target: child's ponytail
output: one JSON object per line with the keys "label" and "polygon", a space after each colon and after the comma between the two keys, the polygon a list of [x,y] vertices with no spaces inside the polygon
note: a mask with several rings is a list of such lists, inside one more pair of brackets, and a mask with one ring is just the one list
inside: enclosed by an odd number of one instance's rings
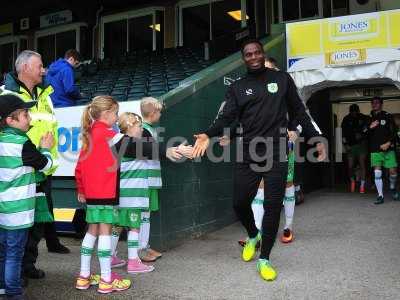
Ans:
{"label": "child's ponytail", "polygon": [[102,96],[95,96],[90,104],[86,106],[83,112],[81,123],[82,144],[82,148],[85,152],[90,146],[90,130],[93,122],[99,119],[102,112],[114,109],[118,109],[118,102],[111,97],[106,95]]}

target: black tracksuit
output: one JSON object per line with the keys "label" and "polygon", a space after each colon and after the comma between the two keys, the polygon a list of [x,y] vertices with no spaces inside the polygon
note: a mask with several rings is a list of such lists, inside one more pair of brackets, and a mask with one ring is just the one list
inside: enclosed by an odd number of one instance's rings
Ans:
{"label": "black tracksuit", "polygon": [[359,113],[355,116],[349,114],[346,116],[344,118],[341,125],[342,129],[342,133],[344,140],[344,144],[349,146],[353,146],[362,143],[366,141],[369,124],[369,118],[363,114]]}
{"label": "black tracksuit", "polygon": [[[257,192],[259,183],[264,177],[265,187],[265,197],[264,206],[265,212],[262,225],[263,239],[260,258],[268,259],[275,240],[279,225],[280,213],[284,194],[287,171],[287,161],[279,159],[280,155],[279,144],[283,144],[285,148],[281,150],[286,152],[286,129],[288,125],[287,114],[291,120],[296,119],[303,128],[304,133],[308,138],[321,135],[313,125],[297,92],[296,86],[288,73],[264,68],[256,71],[249,71],[245,77],[233,83],[228,89],[225,96],[226,103],[222,112],[211,126],[205,133],[210,137],[218,136],[236,120],[243,126],[243,161],[235,163],[233,207],[238,216],[248,233],[249,237],[254,238],[258,232],[254,222],[254,218],[251,208],[251,203]],[[260,156],[270,153],[269,157],[258,161],[249,153],[255,138],[273,138],[273,147],[260,143],[255,147],[255,152]],[[262,167],[269,163],[273,167],[268,170],[255,170],[254,167]],[[284,139],[284,144],[279,140]]]}

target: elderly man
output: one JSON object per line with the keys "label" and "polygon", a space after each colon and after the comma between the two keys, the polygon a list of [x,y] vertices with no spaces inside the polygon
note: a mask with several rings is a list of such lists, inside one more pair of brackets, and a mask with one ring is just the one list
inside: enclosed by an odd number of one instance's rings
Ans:
{"label": "elderly man", "polygon": [[[45,174],[41,173],[37,174],[37,190],[46,197],[48,206],[39,208],[40,209],[48,209],[52,215],[53,206],[51,196],[51,176],[57,168],[57,124],[52,103],[50,98],[53,88],[49,85],[44,85],[42,81],[44,70],[40,54],[29,50],[25,50],[18,55],[15,64],[16,73],[8,73],[5,80],[5,85],[1,88],[0,93],[14,93],[25,101],[36,100],[37,104],[29,110],[32,120],[31,124],[32,128],[28,132],[28,136],[37,147],[41,138],[45,133],[50,132],[54,135],[56,141],[50,150],[54,163],[52,168]],[[25,275],[30,278],[43,278],[45,275],[43,271],[35,267],[38,254],[38,244],[43,235],[44,231],[53,238],[47,239],[47,244],[49,251],[60,253],[69,253],[68,249],[61,245],[56,235],[53,217],[49,218],[40,218],[40,214],[37,213],[38,218],[35,219],[35,224],[30,231],[26,247],[23,266]]]}

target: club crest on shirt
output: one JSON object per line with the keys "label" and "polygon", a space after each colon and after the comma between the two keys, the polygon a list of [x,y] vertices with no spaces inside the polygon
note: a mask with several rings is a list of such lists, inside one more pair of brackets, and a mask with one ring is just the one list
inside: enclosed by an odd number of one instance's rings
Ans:
{"label": "club crest on shirt", "polygon": [[383,127],[386,123],[386,120],[381,120],[381,122],[380,122]]}
{"label": "club crest on shirt", "polygon": [[130,221],[133,222],[137,222],[138,220],[138,218],[136,214],[132,212],[129,217],[130,217]]}
{"label": "club crest on shirt", "polygon": [[276,93],[278,91],[278,87],[277,83],[268,83],[267,86],[268,92],[272,93]]}

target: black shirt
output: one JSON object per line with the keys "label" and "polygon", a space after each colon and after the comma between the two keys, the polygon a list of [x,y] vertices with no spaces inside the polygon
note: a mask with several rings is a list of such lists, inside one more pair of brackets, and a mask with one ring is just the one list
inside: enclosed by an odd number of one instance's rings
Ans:
{"label": "black shirt", "polygon": [[375,121],[379,122],[378,126],[368,131],[369,136],[370,152],[381,152],[380,146],[390,141],[391,145],[387,151],[394,150],[395,146],[395,142],[397,130],[393,118],[391,114],[385,111],[382,111],[378,113],[371,112],[371,123]]}
{"label": "black shirt", "polygon": [[31,140],[27,140],[23,145],[22,152],[22,158],[23,166],[28,166],[32,167],[36,170],[39,171],[43,169],[48,163],[48,158],[38,150]]}
{"label": "black shirt", "polygon": [[303,103],[297,93],[297,89],[292,79],[288,73],[264,68],[254,72],[250,72],[243,78],[234,82],[228,89],[225,96],[226,105],[224,107],[222,112],[211,127],[204,132],[210,137],[219,136],[223,129],[229,127],[236,120],[242,124],[243,130],[243,143],[249,143],[254,137],[269,137],[278,138],[286,135],[286,129],[288,125],[287,113],[290,120],[296,119],[298,123],[302,126],[305,134],[308,138],[321,135],[312,123]]}

